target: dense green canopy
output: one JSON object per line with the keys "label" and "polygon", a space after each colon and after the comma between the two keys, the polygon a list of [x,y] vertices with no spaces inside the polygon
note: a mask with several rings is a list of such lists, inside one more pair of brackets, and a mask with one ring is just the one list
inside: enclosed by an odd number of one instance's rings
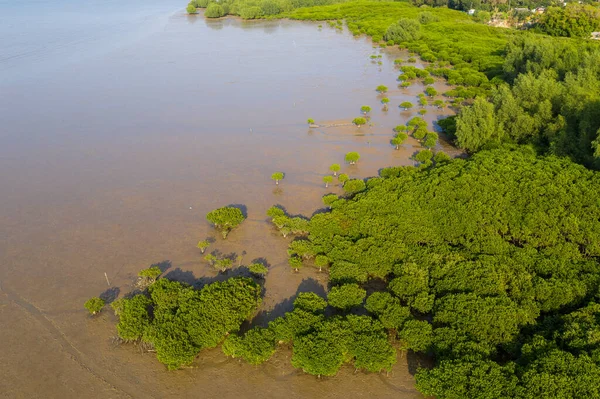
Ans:
{"label": "dense green canopy", "polygon": [[[334,284],[363,283],[374,277],[388,281],[388,292],[376,292],[367,298],[366,309],[379,318],[383,326],[396,331],[405,348],[435,354],[436,366],[432,371],[422,370],[417,374],[418,387],[423,393],[441,398],[474,397],[488,398],[529,397],[595,397],[600,389],[600,330],[598,296],[600,269],[596,259],[600,254],[600,176],[567,160],[554,157],[539,158],[530,148],[505,148],[483,151],[466,160],[447,161],[429,169],[405,167],[383,169],[382,177],[369,180],[366,191],[348,199],[331,202],[332,211],[312,216],[308,238],[314,253],[326,255],[331,263],[331,279]],[[543,376],[553,369],[552,382]],[[420,315],[427,315],[426,321],[415,319]],[[578,388],[586,395],[574,394]]]}
{"label": "dense green canopy", "polygon": [[238,330],[243,321],[253,315],[261,301],[261,288],[249,278],[231,278],[223,282],[211,283],[199,291],[184,284],[162,278],[158,280],[148,288],[148,294],[138,294],[130,298],[120,299],[114,308],[119,317],[117,328],[120,337],[129,341],[143,341],[153,345],[158,359],[170,369],[175,369],[192,362],[196,355],[203,349],[217,346],[228,333]]}

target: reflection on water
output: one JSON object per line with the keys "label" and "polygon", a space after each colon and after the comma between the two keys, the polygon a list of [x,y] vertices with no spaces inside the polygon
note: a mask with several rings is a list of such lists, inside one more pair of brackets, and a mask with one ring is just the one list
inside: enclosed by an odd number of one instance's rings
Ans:
{"label": "reflection on water", "polygon": [[[0,209],[0,322],[13,328],[0,330],[0,349],[6,354],[0,372],[8,377],[0,389],[17,397],[80,397],[85,392],[88,397],[153,396],[188,396],[201,388],[206,397],[276,397],[355,396],[360,391],[375,397],[416,397],[403,353],[393,373],[386,377],[358,374],[347,368],[337,378],[321,381],[292,371],[285,350],[263,369],[225,360],[218,350],[202,356],[197,369],[168,374],[152,357],[142,356],[133,348],[114,348],[109,341],[114,332],[114,317],[108,313],[95,320],[87,319],[82,304],[90,295],[126,293],[138,269],[166,260],[188,280],[214,275],[194,246],[201,238],[216,237],[212,248],[227,253],[246,253],[244,259],[265,258],[271,266],[265,285],[266,295],[263,311],[282,307],[306,278],[326,287],[327,275],[309,270],[291,274],[286,261],[286,242],[266,221],[265,210],[275,203],[285,206],[291,214],[310,214],[322,207],[321,196],[329,192],[342,193],[339,186],[325,188],[321,180],[331,163],[342,163],[345,152],[359,151],[360,164],[342,169],[353,177],[374,176],[382,166],[412,164],[408,157],[420,147],[410,139],[399,152],[390,145],[393,127],[418,113],[402,113],[396,105],[407,100],[414,102],[423,85],[398,90],[393,58],[407,55],[384,51],[381,66],[371,63],[369,56],[379,52],[366,40],[308,23],[281,21],[204,20],[201,16],[184,15],[180,1],[38,1],[32,14],[32,3],[0,0],[0,185],[2,192]],[[232,203],[247,206],[248,220],[223,241],[203,218],[209,210]],[[361,105],[371,105],[372,126],[307,129],[306,120],[347,122],[358,115]],[[374,88],[381,83],[389,87],[390,111],[383,112]],[[270,177],[274,171],[285,171],[285,178],[276,188]],[[430,106],[426,119],[432,122],[441,114]],[[23,353],[47,353],[22,362]],[[113,287],[107,288],[105,271]]]}

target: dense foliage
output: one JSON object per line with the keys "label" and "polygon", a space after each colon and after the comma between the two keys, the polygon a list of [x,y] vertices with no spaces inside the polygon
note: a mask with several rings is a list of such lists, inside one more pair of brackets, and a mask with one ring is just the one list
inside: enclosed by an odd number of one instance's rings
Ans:
{"label": "dense foliage", "polygon": [[457,144],[470,151],[493,147],[505,142],[534,144],[541,152],[567,156],[589,167],[598,168],[600,124],[600,48],[596,44],[531,36],[526,36],[509,43],[506,52],[506,60],[503,67],[506,79],[511,85],[501,84],[491,92],[490,103],[482,99],[475,101],[473,107],[464,108],[456,120]]}
{"label": "dense foliage", "polygon": [[600,8],[587,5],[570,4],[565,7],[550,7],[540,18],[537,25],[541,31],[553,36],[580,37],[589,37],[592,32],[597,31],[600,27]]}
{"label": "dense foliage", "polygon": [[369,316],[352,315],[325,317],[324,312],[328,302],[313,293],[300,293],[295,301],[293,310],[269,323],[267,328],[257,327],[250,330],[241,336],[235,335],[229,336],[223,345],[223,352],[230,356],[242,358],[252,364],[259,364],[269,359],[275,351],[278,345],[291,344],[293,351],[291,362],[293,366],[313,375],[324,376],[334,376],[344,363],[351,362],[355,368],[373,372],[390,369],[396,361],[395,349],[390,345],[384,326],[378,321]]}
{"label": "dense foliage", "polygon": [[241,210],[235,207],[224,207],[216,209],[210,212],[206,216],[207,220],[214,225],[217,229],[221,231],[223,238],[226,238],[230,231],[236,227],[240,224],[245,220],[245,216]]}
{"label": "dense foliage", "polygon": [[202,349],[215,347],[230,333],[238,330],[242,323],[253,315],[261,302],[261,288],[253,280],[246,278],[231,278],[223,282],[212,283],[199,290],[194,289],[182,283],[162,278],[150,285],[147,292],[138,294],[130,298],[123,298],[113,303],[113,308],[119,317],[117,328],[119,336],[126,341],[141,341],[154,347],[158,359],[170,369],[174,369],[190,364]]}
{"label": "dense foliage", "polygon": [[[386,280],[388,290],[367,296],[365,307],[387,329],[395,331],[404,348],[435,355],[436,365],[432,370],[421,370],[417,375],[417,386],[423,393],[441,398],[472,397],[492,398],[595,397],[600,391],[600,317],[599,298],[600,268],[595,258],[600,255],[600,176],[567,160],[553,157],[539,158],[531,149],[502,148],[492,151],[482,151],[468,160],[447,160],[432,168],[395,167],[382,170],[382,177],[369,180],[366,191],[353,197],[330,202],[331,212],[317,214],[310,220],[308,242],[312,256],[325,256],[330,264],[330,304],[345,310],[362,302],[361,285],[374,278]],[[296,360],[295,365],[315,374],[328,374],[341,365],[339,352],[328,352],[332,345],[316,331],[305,341],[294,345],[294,350],[316,351],[328,367],[313,369]]]}
{"label": "dense foliage", "polygon": [[101,298],[97,297],[93,297],[88,300],[84,303],[84,307],[88,310],[91,315],[94,315],[100,312],[104,306],[105,305],[105,301]]}

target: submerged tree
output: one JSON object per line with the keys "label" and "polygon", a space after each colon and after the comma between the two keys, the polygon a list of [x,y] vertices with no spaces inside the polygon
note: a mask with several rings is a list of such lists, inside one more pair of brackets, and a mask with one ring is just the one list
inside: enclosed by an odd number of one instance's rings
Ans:
{"label": "submerged tree", "polygon": [[383,85],[379,85],[378,87],[377,85],[376,91],[381,94],[383,94],[387,93],[388,89],[387,86]]}
{"label": "submerged tree", "polygon": [[396,134],[394,138],[391,141],[392,145],[394,145],[396,150],[399,150],[400,147],[408,137],[407,133],[401,132],[397,134]]}
{"label": "submerged tree", "polygon": [[354,165],[360,158],[360,154],[357,152],[350,152],[345,155],[345,161],[352,165]]}
{"label": "submerged tree", "polygon": [[343,173],[338,176],[338,180],[342,186],[349,180],[349,176],[347,174]]}
{"label": "submerged tree", "polygon": [[408,127],[409,126],[403,125],[398,125],[393,129],[394,131],[399,133],[401,132],[405,133],[411,131],[409,130],[413,130]]}
{"label": "submerged tree", "polygon": [[152,266],[152,267],[145,269],[141,270],[138,272],[138,276],[142,281],[143,286],[148,286],[154,283],[156,280],[162,273],[161,269],[157,266]]}
{"label": "submerged tree", "polygon": [[91,298],[85,302],[84,307],[88,310],[91,315],[95,315],[101,311],[105,304],[104,300],[98,297],[94,297],[92,298]]}
{"label": "submerged tree", "polygon": [[224,9],[220,4],[216,3],[209,3],[207,7],[204,14],[206,18],[218,18],[222,17],[226,15],[226,13]]}
{"label": "submerged tree", "polygon": [[405,101],[400,104],[400,107],[404,109],[406,111],[413,107],[413,104],[411,102]]}
{"label": "submerged tree", "polygon": [[206,215],[207,220],[214,225],[215,228],[221,231],[223,238],[226,238],[230,231],[236,227],[244,221],[245,217],[240,209],[233,207],[223,207],[214,210],[210,212]]}
{"label": "submerged tree", "polygon": [[196,9],[195,5],[194,5],[190,2],[187,6],[186,10],[188,14],[193,14],[197,13],[197,9]]}
{"label": "submerged tree", "polygon": [[216,261],[217,261],[217,257],[215,255],[211,254],[207,254],[204,258],[209,264],[209,265],[214,266]]}
{"label": "submerged tree", "polygon": [[333,182],[333,176],[327,175],[323,177],[323,182],[325,183],[325,187],[328,188],[329,184]]}
{"label": "submerged tree", "polygon": [[337,172],[339,172],[341,168],[340,164],[331,164],[329,168],[330,171],[333,172],[333,176],[337,176]]}
{"label": "submerged tree", "polygon": [[302,266],[303,265],[302,260],[300,257],[296,256],[292,256],[288,258],[288,262],[291,268],[293,268],[295,272],[298,272],[299,270]]}
{"label": "submerged tree", "polygon": [[263,278],[268,272],[268,271],[267,267],[263,264],[258,262],[254,262],[248,266],[249,272],[258,277]]}
{"label": "submerged tree", "polygon": [[214,265],[217,270],[221,272],[225,272],[228,269],[232,267],[233,263],[232,259],[228,258],[223,258],[221,259],[217,259]]}
{"label": "submerged tree", "polygon": [[276,172],[271,175],[271,179],[275,181],[276,185],[278,185],[280,180],[284,179],[284,175],[285,176],[283,172]]}
{"label": "submerged tree", "polygon": [[315,120],[311,118],[307,118],[309,119],[307,121],[308,125],[313,125],[315,122]]}
{"label": "submerged tree", "polygon": [[361,117],[356,117],[358,118],[354,118],[352,121],[353,124],[359,127],[366,124],[367,122],[367,120],[365,118]]}
{"label": "submerged tree", "polygon": [[361,112],[366,115],[367,114],[371,111],[371,107],[365,105],[361,107]]}
{"label": "submerged tree", "polygon": [[204,254],[206,250],[210,245],[210,242],[207,240],[201,240],[203,241],[199,241],[197,245],[197,249],[198,247],[203,255]]}
{"label": "submerged tree", "polygon": [[386,111],[388,110],[388,103],[390,102],[389,98],[385,97],[381,99],[381,103],[383,104],[383,110]]}
{"label": "submerged tree", "polygon": [[432,97],[438,94],[437,90],[434,88],[430,86],[426,88],[425,92],[428,96]]}

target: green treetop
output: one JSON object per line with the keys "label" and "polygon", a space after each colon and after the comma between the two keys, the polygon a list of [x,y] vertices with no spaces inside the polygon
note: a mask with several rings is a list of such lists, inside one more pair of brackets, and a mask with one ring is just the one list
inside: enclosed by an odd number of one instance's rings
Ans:
{"label": "green treetop", "polygon": [[94,297],[92,298],[91,298],[85,302],[84,307],[88,310],[91,315],[95,315],[101,311],[105,304],[104,300],[98,297]]}
{"label": "green treetop", "polygon": [[387,86],[383,85],[379,85],[378,87],[377,85],[376,91],[381,94],[385,94],[388,90]]}
{"label": "green treetop", "polygon": [[366,291],[356,284],[344,284],[344,285],[332,287],[328,295],[328,301],[331,306],[344,310],[348,310],[353,307],[361,305],[366,295]]}
{"label": "green treetop", "polygon": [[282,172],[276,172],[271,175],[271,179],[275,181],[276,185],[278,185],[280,180],[282,180],[284,177],[284,173]]}
{"label": "green treetop", "polygon": [[357,117],[352,120],[352,123],[359,127],[366,124],[367,122],[367,120],[365,118],[361,117]]}
{"label": "green treetop", "polygon": [[392,145],[394,145],[396,150],[399,150],[400,147],[408,137],[409,136],[405,133],[402,132],[398,133],[397,133],[393,139],[391,141]]}
{"label": "green treetop", "polygon": [[288,258],[288,262],[291,268],[294,269],[295,273],[296,271],[297,273],[302,266],[302,260],[301,258],[296,256],[293,256]]}
{"label": "green treetop", "polygon": [[197,10],[195,6],[191,3],[190,2],[187,6],[186,10],[188,14],[193,14],[197,13]]}
{"label": "green treetop", "polygon": [[202,254],[204,254],[206,250],[210,245],[210,242],[207,240],[203,240],[198,242],[197,247],[198,248],[200,249]]}
{"label": "green treetop", "polygon": [[411,102],[405,101],[400,104],[400,107],[404,109],[406,111],[414,106],[413,105]]}
{"label": "green treetop", "polygon": [[256,262],[251,264],[248,267],[249,271],[254,275],[258,277],[264,277],[268,272],[268,270],[266,266],[261,263]]}
{"label": "green treetop", "polygon": [[349,176],[347,174],[343,173],[338,176],[338,181],[343,185],[349,180]]}
{"label": "green treetop", "polygon": [[338,164],[331,164],[329,168],[330,171],[333,172],[333,176],[337,176],[337,172],[339,172],[341,168],[342,167]]}
{"label": "green treetop", "polygon": [[350,152],[345,155],[345,161],[353,165],[360,159],[360,154],[357,152]]}
{"label": "green treetop", "polygon": [[215,226],[219,230],[222,232],[223,238],[226,238],[229,232],[243,222],[245,218],[241,210],[235,207],[224,207],[213,210],[206,215],[207,220]]}

